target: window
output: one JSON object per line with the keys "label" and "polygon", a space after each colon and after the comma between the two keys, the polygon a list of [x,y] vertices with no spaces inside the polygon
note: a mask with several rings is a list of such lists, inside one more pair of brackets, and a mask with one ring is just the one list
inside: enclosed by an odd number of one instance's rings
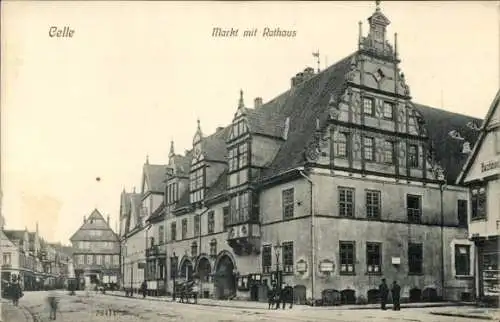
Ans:
{"label": "window", "polygon": [[217,241],[214,239],[212,239],[210,243],[210,255],[212,256],[216,256],[217,254]]}
{"label": "window", "polygon": [[111,263],[112,256],[110,255],[104,255],[105,257],[105,263],[108,267]]}
{"label": "window", "polygon": [[178,199],[178,186],[176,182],[173,182],[167,185],[167,204],[171,204],[177,201]]}
{"label": "window", "polygon": [[349,143],[348,145],[349,139],[349,134],[347,133],[338,133],[337,135],[336,150],[336,156],[339,157],[344,158],[348,157],[349,153]]}
{"label": "window", "polygon": [[390,141],[385,141],[384,144],[384,162],[386,163],[393,164],[394,162],[394,142]]}
{"label": "window", "polygon": [[366,115],[373,116],[374,114],[374,100],[371,98],[369,98],[365,97],[364,99],[363,97],[363,113]]}
{"label": "window", "polygon": [[421,196],[411,195],[407,195],[407,211],[408,221],[411,223],[420,223],[421,219]]}
{"label": "window", "polygon": [[408,246],[408,256],[409,274],[422,274],[423,269],[422,268],[422,258],[423,260],[422,244],[410,243]]}
{"label": "window", "polygon": [[230,136],[230,139],[234,139],[239,137],[247,132],[247,128],[245,123],[243,119],[240,119],[240,120],[234,123],[233,122],[232,129]]}
{"label": "window", "polygon": [[199,236],[201,234],[200,229],[201,228],[200,221],[200,215],[195,215],[194,218],[193,232],[193,236]]}
{"label": "window", "polygon": [[203,193],[204,183],[204,167],[202,166],[197,169],[192,171],[190,174],[190,201],[193,203],[201,201],[204,197],[204,191]]}
{"label": "window", "polygon": [[242,168],[248,165],[248,160],[249,156],[248,151],[248,143],[245,142],[236,147],[232,148],[228,151],[229,167],[229,172],[234,171]]}
{"label": "window", "polygon": [[367,217],[370,218],[375,219],[380,218],[381,206],[381,195],[380,191],[374,191],[368,190],[370,191],[366,191],[366,205]]}
{"label": "window", "polygon": [[339,215],[345,217],[353,217],[354,215],[354,189],[350,188],[339,187]]}
{"label": "window", "polygon": [[269,273],[271,272],[272,262],[272,246],[270,245],[264,245],[262,251],[262,271],[264,274]]}
{"label": "window", "polygon": [[208,214],[207,223],[207,228],[208,234],[214,233],[215,223],[214,215],[214,211],[210,211]]}
{"label": "window", "polygon": [[383,107],[383,116],[384,118],[389,120],[393,120],[393,116],[394,104],[393,104],[389,102],[384,102]]}
{"label": "window", "polygon": [[86,264],[88,265],[92,265],[93,263],[93,255],[87,255],[86,258]]}
{"label": "window", "polygon": [[495,136],[495,144],[496,154],[500,154],[500,131],[498,130],[497,129]]}
{"label": "window", "polygon": [[455,271],[456,275],[464,276],[468,276],[471,275],[470,266],[470,246],[468,245],[455,245],[454,253],[455,259]]}
{"label": "window", "polygon": [[340,263],[340,274],[355,274],[355,241],[340,241],[339,245],[340,255],[339,253]]}
{"label": "window", "polygon": [[283,264],[283,270],[285,274],[288,273],[293,273],[294,261],[294,253],[293,242],[283,242],[282,246],[283,256],[282,262]]}
{"label": "window", "polygon": [[410,167],[417,168],[419,165],[419,159],[418,146],[416,145],[409,145],[408,156],[408,166]]}
{"label": "window", "polygon": [[181,239],[186,239],[187,237],[187,219],[183,219],[181,225],[182,225],[181,228]]}
{"label": "window", "polygon": [[230,207],[227,206],[223,207],[223,230],[226,231],[228,230],[228,226],[230,223],[229,212],[229,208]]}
{"label": "window", "polygon": [[165,266],[163,261],[160,261],[159,264],[159,278],[160,280],[164,280],[165,274]]}
{"label": "window", "polygon": [[159,244],[163,244],[164,242],[164,226],[162,225],[160,225],[158,229],[158,238]]}
{"label": "window", "polygon": [[283,190],[282,193],[282,211],[283,219],[286,219],[293,218],[294,214],[294,188],[288,188],[290,189]]}
{"label": "window", "polygon": [[119,263],[119,255],[113,255],[113,261],[115,265],[118,265]]}
{"label": "window", "polygon": [[102,265],[102,255],[95,255],[96,260],[96,264],[98,265]]}
{"label": "window", "polygon": [[11,254],[9,253],[4,253],[3,256],[3,263],[1,264],[10,265],[11,263]]}
{"label": "window", "polygon": [[471,200],[472,204],[472,210],[471,219],[473,220],[486,218],[486,204],[487,200],[486,193],[486,187],[482,186],[484,187],[474,187],[471,192],[472,196]]}
{"label": "window", "polygon": [[176,230],[177,230],[176,226],[176,222],[172,222],[171,225],[171,240],[174,241],[176,240]]}
{"label": "window", "polygon": [[382,255],[381,244],[372,242],[367,242],[366,247],[367,270],[368,274],[380,274],[381,272]]}
{"label": "window", "polygon": [[192,241],[191,248],[191,255],[192,257],[196,257],[198,253],[198,246],[196,241],[194,241],[193,243]]}
{"label": "window", "polygon": [[374,161],[374,138],[370,137],[364,137],[363,140],[363,146],[364,156],[364,160],[370,161]]}
{"label": "window", "polygon": [[231,224],[243,223],[248,221],[250,218],[250,193],[246,192],[235,196],[231,198],[230,203],[231,220]]}
{"label": "window", "polygon": [[458,223],[459,227],[467,227],[468,221],[468,207],[467,200],[458,200],[457,203],[457,211]]}

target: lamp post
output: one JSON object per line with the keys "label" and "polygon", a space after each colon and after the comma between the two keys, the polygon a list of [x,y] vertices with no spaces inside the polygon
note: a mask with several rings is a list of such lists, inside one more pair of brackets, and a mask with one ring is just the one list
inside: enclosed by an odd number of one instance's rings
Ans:
{"label": "lamp post", "polygon": [[275,255],[276,259],[276,284],[279,288],[280,290],[282,285],[281,277],[281,273],[279,265],[279,259],[281,252],[282,245],[278,239],[276,243],[274,246]]}
{"label": "lamp post", "polygon": [[172,267],[172,266],[174,267],[173,272],[173,287],[172,298],[174,302],[176,299],[176,284],[177,266],[177,257],[175,252],[173,252],[173,256],[171,258],[171,262],[172,262],[175,264],[170,266]]}

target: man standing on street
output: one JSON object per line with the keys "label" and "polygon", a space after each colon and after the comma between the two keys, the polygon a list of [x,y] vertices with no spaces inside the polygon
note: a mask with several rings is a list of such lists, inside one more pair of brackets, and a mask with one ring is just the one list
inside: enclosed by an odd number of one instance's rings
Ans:
{"label": "man standing on street", "polygon": [[400,309],[400,292],[401,288],[397,283],[397,281],[394,281],[393,284],[391,291],[392,295],[393,305],[393,310],[395,310],[399,311]]}
{"label": "man standing on street", "polygon": [[381,301],[381,308],[382,310],[386,310],[386,305],[389,291],[385,278],[382,278],[382,282],[379,286],[379,293]]}

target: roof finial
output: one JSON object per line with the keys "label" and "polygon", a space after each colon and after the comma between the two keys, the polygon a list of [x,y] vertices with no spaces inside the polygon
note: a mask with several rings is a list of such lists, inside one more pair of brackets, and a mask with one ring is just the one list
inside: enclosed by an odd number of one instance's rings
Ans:
{"label": "roof finial", "polygon": [[136,188],[137,187],[133,186],[133,193],[136,193]]}
{"label": "roof finial", "polygon": [[146,155],[146,164],[149,164],[149,155]]}
{"label": "roof finial", "polygon": [[240,96],[239,101],[238,108],[243,108],[244,106],[243,94],[243,90],[241,88],[240,91]]}
{"label": "roof finial", "polygon": [[198,130],[202,131],[201,130],[200,120],[198,117],[197,120],[197,126]]}
{"label": "roof finial", "polygon": [[376,11],[380,11],[380,2],[382,1],[378,0],[377,0],[375,1],[376,5]]}
{"label": "roof finial", "polygon": [[174,142],[172,138],[170,148],[169,157],[171,157],[175,155],[174,148]]}

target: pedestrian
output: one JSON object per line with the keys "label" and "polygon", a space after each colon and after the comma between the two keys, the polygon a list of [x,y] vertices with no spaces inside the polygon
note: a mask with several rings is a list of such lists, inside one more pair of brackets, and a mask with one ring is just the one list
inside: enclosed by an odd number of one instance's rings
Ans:
{"label": "pedestrian", "polygon": [[379,286],[379,294],[381,302],[381,308],[382,310],[386,310],[386,307],[389,290],[387,285],[386,283],[386,279],[384,278],[382,278],[382,282]]}
{"label": "pedestrian", "polygon": [[56,314],[59,302],[59,300],[56,293],[53,291],[51,291],[48,296],[47,299],[47,300],[49,307],[50,312],[49,317],[50,320],[56,320]]}
{"label": "pedestrian", "polygon": [[144,280],[141,285],[141,291],[144,299],[146,296],[147,288],[147,284],[146,280]]}
{"label": "pedestrian", "polygon": [[400,309],[400,294],[401,288],[397,283],[397,281],[393,281],[392,289],[391,289],[393,305],[393,310],[399,311]]}

